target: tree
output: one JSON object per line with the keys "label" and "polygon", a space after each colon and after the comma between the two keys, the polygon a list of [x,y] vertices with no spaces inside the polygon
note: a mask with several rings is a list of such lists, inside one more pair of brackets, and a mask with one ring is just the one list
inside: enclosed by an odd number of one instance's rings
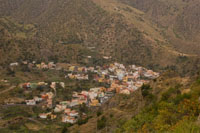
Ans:
{"label": "tree", "polygon": [[105,126],[106,128],[106,122],[107,120],[105,116],[102,116],[101,119],[100,118],[97,122],[97,129],[99,130],[104,128]]}
{"label": "tree", "polygon": [[141,88],[142,92],[142,95],[145,97],[149,95],[150,94],[149,91],[150,90],[152,89],[149,84],[143,84]]}
{"label": "tree", "polygon": [[79,108],[80,112],[82,112],[86,113],[88,110],[88,108],[85,103],[84,103],[80,105]]}
{"label": "tree", "polygon": [[62,133],[68,133],[68,129],[66,125],[65,125],[62,130]]}

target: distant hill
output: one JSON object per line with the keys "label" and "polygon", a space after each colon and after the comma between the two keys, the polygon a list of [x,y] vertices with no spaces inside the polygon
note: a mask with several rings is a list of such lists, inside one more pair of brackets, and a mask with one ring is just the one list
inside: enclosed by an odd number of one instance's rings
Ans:
{"label": "distant hill", "polygon": [[200,53],[198,49],[200,48],[199,42],[200,40],[199,35],[200,37],[200,7],[199,9],[200,1],[198,0],[177,0],[175,1],[167,0],[120,0],[119,1],[124,3],[144,12],[145,14],[144,16],[156,24],[164,33],[163,35],[165,35],[172,45],[175,50],[187,53],[194,54],[194,53],[199,55]]}

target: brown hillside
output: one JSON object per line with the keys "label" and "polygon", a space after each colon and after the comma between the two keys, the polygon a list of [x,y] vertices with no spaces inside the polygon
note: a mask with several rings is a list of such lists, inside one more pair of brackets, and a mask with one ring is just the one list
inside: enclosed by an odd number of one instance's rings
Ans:
{"label": "brown hillside", "polygon": [[[177,20],[182,22],[180,14],[187,13],[182,9],[185,9],[187,5],[191,9],[191,13],[197,12],[199,8],[192,8],[194,4],[198,3],[197,1],[193,2],[184,2],[180,0],[175,2],[164,0],[166,1],[149,1],[145,0],[139,1],[135,0],[131,1],[103,0],[58,0],[60,1],[52,0],[47,0],[43,1],[39,0],[16,0],[1,1],[0,7],[1,9],[1,16],[8,16],[24,26],[29,24],[34,25],[36,32],[34,37],[45,42],[42,45],[56,44],[58,49],[62,49],[60,53],[65,53],[68,51],[63,51],[63,46],[58,44],[79,44],[83,47],[86,48],[90,46],[95,47],[95,50],[102,55],[108,55],[113,57],[113,59],[124,63],[133,64],[137,64],[156,69],[173,68],[181,71],[183,64],[187,69],[183,71],[190,71],[194,65],[192,64],[197,57],[199,45],[194,41],[194,42],[189,39],[182,34],[181,23],[179,24]],[[48,52],[54,55],[54,51],[48,46],[44,46]],[[187,21],[190,17],[184,19],[187,24],[185,30],[192,21]],[[183,57],[188,59],[184,61],[176,61]],[[197,25],[190,30],[197,29],[198,25]],[[49,58],[48,54],[44,54],[45,58]],[[56,58],[60,59],[60,55],[56,54]],[[193,33],[197,36],[197,31]],[[199,37],[192,36],[196,39]],[[197,19],[194,23],[199,21]]]}

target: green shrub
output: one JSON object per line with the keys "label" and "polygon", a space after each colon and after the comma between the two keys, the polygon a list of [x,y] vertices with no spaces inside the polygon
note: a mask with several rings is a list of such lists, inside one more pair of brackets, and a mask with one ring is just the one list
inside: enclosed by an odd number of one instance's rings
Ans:
{"label": "green shrub", "polygon": [[62,130],[62,133],[68,133],[68,129],[66,125],[65,125]]}
{"label": "green shrub", "polygon": [[162,101],[166,101],[170,98],[171,94],[175,94],[179,93],[178,90],[179,89],[171,88],[170,89],[166,91],[166,92],[162,94],[162,98],[161,99]]}
{"label": "green shrub", "polygon": [[151,90],[152,89],[149,84],[143,84],[141,88],[143,90]]}
{"label": "green shrub", "polygon": [[150,95],[152,94],[148,91],[152,90],[152,89],[149,84],[143,84],[141,88],[143,97],[145,97],[149,95]]}
{"label": "green shrub", "polygon": [[102,113],[99,109],[97,112],[97,113],[98,118],[101,114],[102,116]]}
{"label": "green shrub", "polygon": [[191,98],[191,94],[182,94],[184,95],[178,94],[180,95],[177,95],[175,99],[172,101],[176,104],[178,104],[185,99],[190,99]]}
{"label": "green shrub", "polygon": [[197,81],[198,84],[200,84],[200,77]]}
{"label": "green shrub", "polygon": [[175,129],[172,131],[175,133],[199,133],[200,131],[200,126],[197,125],[193,122],[189,120],[185,120],[183,121],[177,125]]}
{"label": "green shrub", "polygon": [[81,125],[87,123],[90,117],[85,118],[87,119],[79,119],[77,123],[79,124],[77,125]]}
{"label": "green shrub", "polygon": [[98,130],[103,129],[106,125],[106,120],[107,120],[105,116],[102,116],[101,119],[97,120],[97,128]]}

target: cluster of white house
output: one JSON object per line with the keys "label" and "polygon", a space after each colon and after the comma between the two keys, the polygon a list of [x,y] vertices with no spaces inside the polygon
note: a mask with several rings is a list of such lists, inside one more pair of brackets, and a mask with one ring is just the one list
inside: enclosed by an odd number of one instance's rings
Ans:
{"label": "cluster of white house", "polygon": [[[54,115],[61,112],[62,116],[62,122],[76,123],[79,117],[79,112],[73,109],[74,107],[79,105],[84,104],[89,107],[96,107],[100,106],[114,96],[115,93],[127,94],[127,96],[139,88],[144,84],[148,83],[152,79],[159,77],[159,73],[157,73],[142,67],[138,67],[134,65],[129,65],[131,66],[126,67],[122,64],[116,63],[112,63],[114,64],[107,65],[100,67],[101,66],[91,67],[86,67],[71,65],[65,70],[69,72],[66,76],[66,78],[82,80],[90,80],[88,75],[92,73],[92,80],[103,83],[106,83],[110,87],[100,87],[90,88],[89,91],[73,92],[72,99],[69,101],[62,101],[57,104],[53,106],[53,101],[56,95],[56,85],[59,84],[63,88],[65,88],[65,82],[51,82],[50,87],[55,92],[42,93],[40,97],[35,97],[30,100],[26,100],[26,105],[35,105],[43,101],[47,102],[42,106],[52,109],[54,111],[47,113],[43,113],[38,116],[43,119],[49,118],[54,119],[58,116]],[[44,82],[40,82],[38,83],[28,83],[22,84],[22,87],[26,89],[29,88],[35,88],[39,85],[48,85]]]}
{"label": "cluster of white house", "polygon": [[64,77],[67,78],[73,79],[84,80],[88,80],[89,78],[87,74],[73,74],[71,73],[66,76]]}
{"label": "cluster of white house", "polygon": [[88,91],[81,91],[80,93],[76,92],[73,92],[72,98],[71,101],[62,101],[58,104],[56,105],[54,109],[53,109],[55,113],[59,113],[62,112],[62,122],[74,123],[78,120],[79,116],[79,113],[75,110],[71,109],[74,107],[79,105],[84,104],[89,107],[95,107],[99,106],[110,98],[115,94],[111,92],[109,93],[106,92],[106,88],[102,87],[98,87],[96,88],[92,88]]}
{"label": "cluster of white house", "polygon": [[23,61],[21,62],[16,62],[10,63],[10,67],[15,67],[21,65],[26,65],[30,68],[46,69],[55,69],[56,68],[56,64],[53,62],[52,62],[44,63],[46,62],[36,63],[36,61],[29,62],[27,61]]}
{"label": "cluster of white house", "polygon": [[[52,88],[52,89],[54,92],[55,93],[51,92],[43,92],[39,95],[41,96],[34,96],[33,99],[25,100],[26,104],[29,105],[36,105],[36,104],[41,102],[46,103],[43,107],[52,108],[53,106],[53,99],[55,96],[56,88],[56,84],[58,84],[63,88],[65,88],[65,83],[63,82],[51,82],[50,86],[48,87]],[[42,86],[48,86],[48,83],[43,82],[33,83],[28,83],[30,82],[26,83],[20,84],[21,88],[23,88],[27,90],[30,90],[35,89]]]}
{"label": "cluster of white house", "polygon": [[[151,80],[149,79],[154,79],[158,77],[159,77],[159,73],[157,73],[142,67],[138,67],[134,65],[129,65],[131,66],[126,67],[122,64],[117,63],[113,63],[113,64],[103,66],[103,67],[98,66],[94,67],[87,67],[73,66],[73,65],[69,67],[68,71],[70,71],[70,73],[65,77],[67,78],[83,80],[88,80],[88,72],[90,72],[94,73],[93,76],[93,80],[100,82],[108,83],[110,86],[110,88],[107,88],[107,91],[114,91],[114,90],[118,93],[130,94],[132,92],[136,90],[144,84],[149,82]],[[82,75],[86,75],[87,78],[83,78],[84,76]],[[82,77],[80,78],[75,78],[77,77]]]}
{"label": "cluster of white house", "polygon": [[53,103],[54,93],[52,92],[48,92],[46,93],[42,93],[39,98],[39,96],[34,96],[34,98],[33,99],[25,100],[27,106],[28,105],[35,105],[42,102],[45,103],[43,106],[44,109],[45,107],[48,108],[52,108],[53,107]]}

